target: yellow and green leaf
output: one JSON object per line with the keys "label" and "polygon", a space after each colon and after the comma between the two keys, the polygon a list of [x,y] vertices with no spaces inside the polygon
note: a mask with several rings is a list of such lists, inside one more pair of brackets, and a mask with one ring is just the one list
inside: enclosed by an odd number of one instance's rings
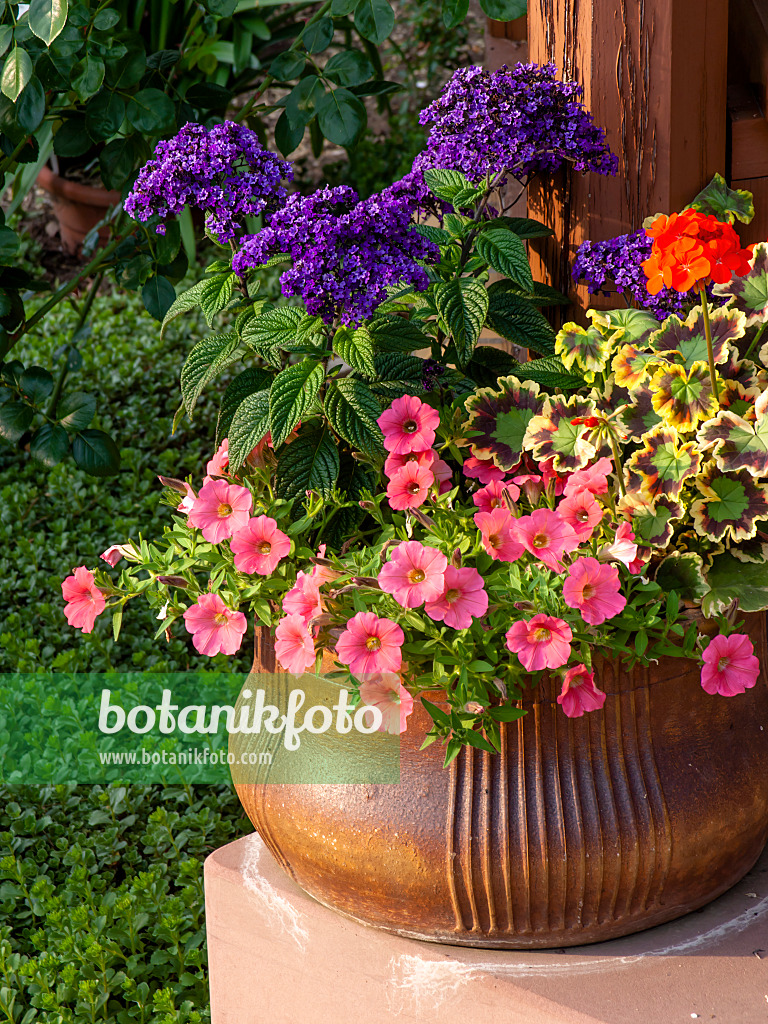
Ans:
{"label": "yellow and green leaf", "polygon": [[514,376],[500,377],[495,388],[481,388],[466,400],[465,408],[469,415],[468,427],[475,432],[471,437],[472,453],[477,457],[485,460],[492,458],[495,464],[504,471],[510,470],[521,461],[524,449],[523,444],[529,422],[535,414],[541,412],[544,406],[544,398],[539,396],[539,384],[530,381],[522,382]]}
{"label": "yellow and green leaf", "polygon": [[715,541],[729,540],[736,543],[753,538],[757,531],[757,522],[768,520],[768,489],[755,481],[745,469],[733,474],[722,474],[714,462],[709,462],[695,482],[701,497],[693,501],[690,508],[697,534]]}
{"label": "yellow and green leaf", "polygon": [[674,523],[684,516],[684,506],[675,499],[662,495],[652,501],[636,492],[629,492],[619,500],[618,507],[619,511],[631,514],[632,527],[637,543],[644,546],[656,548],[665,548],[673,537]]}
{"label": "yellow and green leaf", "polygon": [[610,454],[610,445],[605,441],[599,449],[587,439],[593,431],[584,425],[572,421],[592,417],[596,411],[594,403],[578,396],[572,396],[568,399],[562,396],[551,396],[546,399],[541,413],[532,417],[527,428],[524,444],[525,449],[532,452],[534,458],[540,463],[552,459],[552,468],[558,472],[570,472],[584,467],[595,458]]}
{"label": "yellow and green leaf", "polygon": [[696,362],[688,369],[682,364],[672,363],[656,371],[649,385],[652,395],[653,410],[661,417],[664,423],[684,433],[692,432],[698,424],[715,416],[718,410],[718,402],[713,393],[707,362]]}
{"label": "yellow and green leaf", "polygon": [[[697,305],[683,321],[675,314],[667,318],[661,328],[650,336],[650,344],[654,351],[664,358],[676,363],[680,363],[690,370],[696,361],[708,361],[707,346],[702,307]],[[744,336],[746,319],[743,313],[734,309],[722,307],[709,312],[715,365],[726,362],[729,352],[729,343]]]}
{"label": "yellow and green leaf", "polygon": [[643,384],[632,391],[633,404],[626,407],[621,414],[621,420],[626,430],[628,439],[635,441],[639,441],[643,435],[663,421],[653,408],[651,391],[647,384]]}
{"label": "yellow and green leaf", "polygon": [[623,345],[614,357],[611,366],[615,376],[615,382],[617,386],[625,388],[631,391],[644,381],[663,362],[656,353],[643,350],[632,344]]}
{"label": "yellow and green leaf", "polygon": [[761,417],[753,424],[731,411],[721,411],[717,416],[700,427],[697,434],[698,445],[704,450],[711,449],[719,471],[726,473],[735,473],[744,468],[754,477],[768,476],[768,416]]}
{"label": "yellow and green leaf", "polygon": [[574,363],[583,371],[584,378],[588,383],[593,381],[596,373],[602,373],[606,368],[612,345],[611,340],[595,327],[586,329],[572,322],[565,324],[558,334],[555,341],[555,352],[561,359],[565,367],[570,370]]}
{"label": "yellow and green leaf", "polygon": [[641,439],[643,447],[633,453],[625,466],[628,490],[639,490],[644,497],[652,500],[661,496],[678,499],[686,481],[698,473],[701,457],[693,441],[681,443],[676,428],[661,424],[647,433]]}

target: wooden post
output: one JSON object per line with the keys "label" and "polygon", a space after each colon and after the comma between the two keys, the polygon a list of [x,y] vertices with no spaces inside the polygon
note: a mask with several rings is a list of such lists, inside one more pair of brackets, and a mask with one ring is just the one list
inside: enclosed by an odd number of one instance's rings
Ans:
{"label": "wooden post", "polygon": [[569,272],[576,248],[585,239],[602,240],[639,228],[648,214],[673,211],[690,201],[716,172],[726,173],[726,119],[728,0],[548,0],[528,0],[528,27],[530,60],[540,63],[554,61],[563,77],[584,85],[584,103],[607,133],[609,144],[620,160],[616,178],[565,172],[555,184],[533,184],[529,191],[529,212],[555,229],[557,238],[533,245],[532,261],[539,276],[572,295],[576,308],[583,312],[589,302],[585,288],[574,289]]}

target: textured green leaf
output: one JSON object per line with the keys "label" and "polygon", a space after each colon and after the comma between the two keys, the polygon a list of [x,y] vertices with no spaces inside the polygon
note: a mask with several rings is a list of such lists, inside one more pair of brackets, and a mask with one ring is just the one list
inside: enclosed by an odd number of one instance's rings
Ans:
{"label": "textured green leaf", "polygon": [[428,169],[424,171],[424,180],[427,186],[436,197],[457,206],[457,197],[468,196],[472,194],[479,194],[472,184],[462,173],[456,170],[444,169]]}
{"label": "textured green leaf", "polygon": [[220,273],[204,279],[199,295],[199,302],[209,326],[211,326],[215,316],[228,305],[232,298],[237,277],[234,273]]}
{"label": "textured green leaf", "polygon": [[484,223],[484,230],[496,230],[503,227],[524,239],[548,237],[554,234],[553,230],[541,222],[531,218],[524,218],[500,216]]}
{"label": "textured green leaf", "polygon": [[367,384],[361,381],[341,378],[331,384],[325,397],[324,406],[331,426],[353,449],[375,457],[384,455],[383,434],[377,423],[377,419],[381,414],[381,406]]}
{"label": "textured green leaf", "polygon": [[317,397],[324,380],[324,368],[317,360],[306,358],[302,362],[286,368],[274,378],[270,390],[270,428],[273,446],[277,448],[283,443],[312,405]]}
{"label": "textured green leaf", "polygon": [[492,346],[477,346],[474,352],[472,358],[465,368],[465,372],[479,387],[496,387],[498,379],[517,372],[520,364],[511,354]]}
{"label": "textured green leaf", "polygon": [[333,341],[334,350],[342,360],[354,369],[368,377],[374,377],[376,373],[374,358],[374,340],[367,327],[361,327],[356,330],[346,326],[342,326],[337,331]]}
{"label": "textured green leaf", "polygon": [[504,275],[528,292],[533,292],[534,283],[524,242],[511,231],[501,229],[481,232],[476,239],[476,251],[493,269]]}
{"label": "textured green leaf", "polygon": [[297,307],[282,306],[261,313],[258,317],[250,319],[244,327],[242,333],[244,343],[262,353],[270,349],[291,346],[299,337],[299,326],[307,314]]}
{"label": "textured green leaf", "polygon": [[160,333],[161,339],[164,335],[167,327],[171,321],[185,312],[198,307],[200,304],[203,291],[208,282],[205,278],[197,282],[190,288],[178,295],[164,316]]}
{"label": "textured green leaf", "polygon": [[546,357],[535,360],[520,363],[513,372],[520,380],[531,380],[547,390],[554,390],[558,388],[564,391],[575,391],[585,387],[585,381],[579,376],[568,372],[560,360],[555,357]]}
{"label": "textured green leaf", "polygon": [[487,324],[502,337],[514,343],[531,349],[543,355],[554,355],[555,334],[548,321],[532,303],[523,298],[501,290],[491,290],[489,297],[489,306],[487,314]]}
{"label": "textured green leaf", "polygon": [[456,350],[459,365],[464,366],[469,362],[485,321],[489,305],[488,293],[483,284],[470,278],[437,284],[434,289],[434,299],[440,316],[449,332]]}
{"label": "textured green leaf", "polygon": [[422,375],[424,364],[423,359],[402,353],[385,353],[375,355],[374,360],[376,368],[376,382],[370,386],[376,394],[396,398],[404,394],[419,395],[423,393]]}
{"label": "textured green leaf", "polygon": [[119,471],[120,463],[120,453],[112,438],[102,430],[88,429],[76,435],[72,443],[72,452],[76,464],[88,474],[97,477],[106,477],[115,475]]}
{"label": "textured green leaf", "polygon": [[278,496],[290,500],[303,497],[308,489],[329,497],[338,479],[340,464],[338,449],[329,431],[324,428],[303,433],[281,452],[277,470],[276,489]]}
{"label": "textured green leaf", "polygon": [[228,444],[229,470],[236,474],[247,457],[269,431],[270,400],[269,391],[265,389],[249,395],[240,402],[233,416],[228,432],[229,446]]}
{"label": "textured green leaf", "polygon": [[46,423],[33,435],[30,441],[30,455],[47,467],[51,468],[60,462],[65,457],[69,450],[69,438],[65,429],[58,425]]}
{"label": "textured green leaf", "polygon": [[[232,380],[225,391],[220,406],[216,431],[216,444],[219,445],[224,438],[228,436],[233,419],[242,403],[249,397],[262,391],[269,391],[274,375],[268,371],[260,368],[248,368]],[[267,407],[267,424],[268,422],[268,405]],[[262,438],[257,438],[256,444]]]}
{"label": "textured green leaf", "polygon": [[429,348],[431,339],[423,333],[418,324],[410,321],[399,315],[378,317],[368,323],[367,328],[373,338],[377,350],[385,352],[412,352]]}
{"label": "textured green leaf", "polygon": [[85,123],[88,133],[93,140],[100,141],[109,138],[119,130],[125,116],[125,103],[122,97],[110,91],[105,89],[93,97],[87,104],[85,114]]}
{"label": "textured green leaf", "polygon": [[53,41],[62,31],[67,21],[68,7],[67,0],[30,0],[28,15],[28,24],[32,33],[44,42],[46,46],[50,46]]}
{"label": "textured green leaf", "polygon": [[239,340],[235,332],[228,332],[223,334],[210,336],[197,343],[190,352],[182,368],[180,381],[183,401],[187,413],[191,417],[197,401],[205,386],[212,380],[232,361],[239,344]]}

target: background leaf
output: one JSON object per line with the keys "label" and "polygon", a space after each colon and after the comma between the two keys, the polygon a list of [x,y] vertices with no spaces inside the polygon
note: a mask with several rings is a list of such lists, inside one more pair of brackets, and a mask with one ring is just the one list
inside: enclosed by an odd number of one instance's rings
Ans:
{"label": "background leaf", "polygon": [[340,465],[339,452],[327,428],[321,428],[303,434],[284,449],[280,456],[277,469],[276,489],[278,496],[289,500],[303,497],[306,491],[310,489],[316,491],[326,497],[330,495],[338,478]]}

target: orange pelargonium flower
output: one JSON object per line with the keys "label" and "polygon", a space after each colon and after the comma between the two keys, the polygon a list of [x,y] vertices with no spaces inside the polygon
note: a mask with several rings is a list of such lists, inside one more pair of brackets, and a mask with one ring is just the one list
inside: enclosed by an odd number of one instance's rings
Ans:
{"label": "orange pelargonium flower", "polygon": [[660,214],[646,230],[646,234],[653,239],[652,254],[642,265],[648,280],[647,285],[649,293],[656,294],[663,286],[683,293],[711,280],[726,283],[735,275],[742,276],[748,272],[751,253],[742,247],[738,235],[731,225],[717,220],[713,215],[705,215],[691,208],[667,217]]}

